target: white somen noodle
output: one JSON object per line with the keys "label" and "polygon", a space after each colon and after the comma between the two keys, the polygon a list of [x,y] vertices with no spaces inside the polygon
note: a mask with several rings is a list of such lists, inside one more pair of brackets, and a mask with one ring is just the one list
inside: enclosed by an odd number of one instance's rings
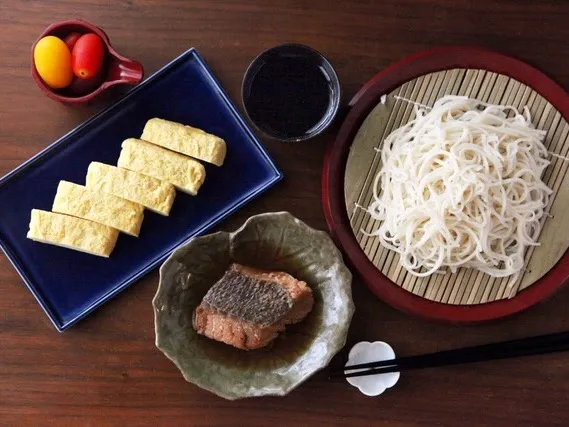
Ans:
{"label": "white somen noodle", "polygon": [[424,277],[448,268],[453,273],[460,267],[475,268],[496,277],[513,276],[517,278],[524,267],[524,255],[527,248],[536,244],[540,231],[540,220],[544,214],[551,191],[540,178],[549,164],[547,150],[543,144],[546,131],[534,129],[527,108],[521,113],[512,106],[493,105],[465,97],[445,96],[437,101],[431,109],[415,105],[416,118],[391,133],[385,140],[381,149],[381,168],[374,182],[374,200],[367,210],[374,219],[382,221],[378,229],[369,234],[378,237],[381,245],[399,253],[402,266],[413,275]]}

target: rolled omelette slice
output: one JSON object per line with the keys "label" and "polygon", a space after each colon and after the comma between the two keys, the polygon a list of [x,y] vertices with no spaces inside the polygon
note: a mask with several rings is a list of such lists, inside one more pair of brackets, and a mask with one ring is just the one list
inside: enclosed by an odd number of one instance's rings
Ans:
{"label": "rolled omelette slice", "polygon": [[168,216],[175,198],[176,192],[173,185],[165,181],[133,171],[97,162],[91,162],[88,168],[86,179],[86,187],[93,190],[123,198],[141,205],[161,215]]}
{"label": "rolled omelette slice", "polygon": [[223,164],[226,154],[226,144],[223,139],[197,128],[158,118],[153,118],[147,121],[142,134],[141,139],[191,157],[219,166]]}
{"label": "rolled omelette slice", "polygon": [[77,184],[66,181],[60,181],[54,201],[52,211],[85,219],[111,227],[130,235],[138,236],[140,231],[143,219],[143,206],[113,195],[101,193]]}
{"label": "rolled omelette slice", "polygon": [[109,257],[115,247],[119,233],[116,229],[107,226],[83,219],[61,214],[35,209],[31,211],[31,218],[27,238],[39,242],[54,245],[103,257]]}
{"label": "rolled omelette slice", "polygon": [[174,185],[178,189],[192,195],[197,195],[199,189],[205,180],[205,169],[203,165],[197,161],[186,156],[138,139],[131,138],[123,141],[118,163],[119,167],[142,173],[149,176],[167,181]]}

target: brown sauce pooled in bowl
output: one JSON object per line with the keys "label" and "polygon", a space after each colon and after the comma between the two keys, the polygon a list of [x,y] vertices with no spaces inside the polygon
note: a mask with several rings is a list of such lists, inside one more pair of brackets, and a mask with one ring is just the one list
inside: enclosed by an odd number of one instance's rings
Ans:
{"label": "brown sauce pooled in bowl", "polygon": [[308,350],[316,337],[322,313],[322,305],[317,303],[313,310],[302,323],[288,326],[285,332],[281,333],[268,346],[251,351],[244,351],[199,335],[200,344],[208,358],[222,365],[229,366],[242,370],[248,370],[252,369],[269,371],[292,363]]}

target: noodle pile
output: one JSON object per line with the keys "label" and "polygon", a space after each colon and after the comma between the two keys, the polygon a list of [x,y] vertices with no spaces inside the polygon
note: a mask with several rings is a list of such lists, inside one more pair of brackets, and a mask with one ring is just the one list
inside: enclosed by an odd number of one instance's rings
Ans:
{"label": "noodle pile", "polygon": [[381,152],[382,166],[374,182],[374,200],[367,210],[374,219],[382,221],[378,229],[369,235],[378,237],[382,246],[399,253],[402,266],[414,276],[424,277],[448,268],[453,273],[460,267],[474,268],[496,277],[518,276],[524,267],[524,252],[530,246],[536,246],[541,227],[540,220],[548,203],[551,191],[540,178],[550,162],[546,158],[549,154],[543,143],[546,131],[534,129],[527,108],[521,113],[512,106],[493,105],[465,97],[445,96],[437,101],[432,108],[415,106],[416,119],[393,132],[385,139]]}

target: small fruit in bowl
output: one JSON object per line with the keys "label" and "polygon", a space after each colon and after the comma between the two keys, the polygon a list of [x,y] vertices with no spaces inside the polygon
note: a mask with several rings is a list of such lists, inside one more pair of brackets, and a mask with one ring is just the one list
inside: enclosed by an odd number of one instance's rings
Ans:
{"label": "small fruit in bowl", "polygon": [[80,78],[74,77],[72,82],[66,90],[66,94],[67,93],[72,96],[83,96],[95,90],[102,84],[103,80],[104,74],[100,72],[95,76],[91,78],[87,79]]}
{"label": "small fruit in bowl", "polygon": [[102,71],[105,55],[105,48],[103,40],[97,35],[93,33],[81,34],[76,32],[72,32],[62,39],[51,35],[41,38],[34,48],[34,65],[41,79],[52,89],[61,89],[68,88],[68,92],[76,96],[81,96],[96,89],[102,81]]}
{"label": "small fruit in bowl", "polygon": [[[54,100],[68,104],[77,104],[89,102],[112,86],[123,84],[135,85],[141,82],[144,74],[142,64],[118,54],[113,48],[108,38],[103,30],[97,26],[79,19],[55,22],[45,29],[33,45],[31,55],[31,74],[35,82],[45,95]],[[40,40],[49,36],[59,38],[68,51],[69,59],[64,71],[60,71],[68,77],[54,86],[49,84],[50,79],[45,73],[37,70],[43,66],[36,66],[34,51]],[[54,61],[49,55],[45,55],[45,61],[50,64]],[[74,62],[77,75],[74,71]]]}
{"label": "small fruit in bowl", "polygon": [[42,80],[52,89],[59,89],[64,88],[70,85],[73,79],[73,74],[71,66],[71,53],[64,41],[54,36],[46,36],[39,40],[35,46],[33,55],[35,67]]}
{"label": "small fruit in bowl", "polygon": [[77,40],[83,35],[77,32],[73,32],[69,34],[63,39],[63,40],[68,47],[70,51],[72,51],[74,46],[77,41]]}
{"label": "small fruit in bowl", "polygon": [[85,79],[90,79],[96,76],[100,71],[104,62],[105,48],[103,41],[98,35],[91,33],[82,36],[76,41],[73,47],[71,55],[71,63],[73,72],[78,78]]}

